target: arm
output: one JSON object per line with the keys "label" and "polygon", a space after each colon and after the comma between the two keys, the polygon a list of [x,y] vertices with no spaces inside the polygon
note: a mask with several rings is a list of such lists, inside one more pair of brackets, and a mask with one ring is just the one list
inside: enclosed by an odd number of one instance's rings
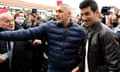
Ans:
{"label": "arm", "polygon": [[119,67],[120,64],[119,59],[120,55],[119,57],[120,53],[120,46],[118,40],[117,42],[117,37],[114,33],[110,32],[106,32],[101,36],[100,40],[101,39],[100,41],[102,42],[100,43],[103,49],[102,49],[104,56],[106,64],[106,65],[108,72],[118,72],[120,69],[120,65]]}
{"label": "arm", "polygon": [[120,31],[117,31],[116,34],[118,36],[118,40],[120,44]]}
{"label": "arm", "polygon": [[84,66],[85,62],[85,49],[86,39],[82,40],[81,39],[81,44],[78,49],[78,53],[80,60],[80,61],[79,65],[72,70],[72,72],[84,72],[84,70],[85,64]]}
{"label": "arm", "polygon": [[3,40],[9,40],[7,41],[11,40],[16,41],[17,40],[21,40],[19,41],[24,40],[34,39],[40,37],[43,33],[47,33],[46,32],[47,29],[46,29],[48,25],[46,24],[41,24],[41,25],[37,27],[31,28],[24,30],[26,29],[22,29],[14,31],[10,31],[0,32],[0,39]]}

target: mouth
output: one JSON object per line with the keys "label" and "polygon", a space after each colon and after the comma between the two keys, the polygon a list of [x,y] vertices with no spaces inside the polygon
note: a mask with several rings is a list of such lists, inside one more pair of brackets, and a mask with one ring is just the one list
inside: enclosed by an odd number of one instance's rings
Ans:
{"label": "mouth", "polygon": [[56,17],[56,20],[60,20],[60,18],[58,17]]}
{"label": "mouth", "polygon": [[56,21],[61,22],[61,18],[56,18]]}
{"label": "mouth", "polygon": [[14,28],[14,26],[12,25],[10,26],[8,27],[10,28]]}

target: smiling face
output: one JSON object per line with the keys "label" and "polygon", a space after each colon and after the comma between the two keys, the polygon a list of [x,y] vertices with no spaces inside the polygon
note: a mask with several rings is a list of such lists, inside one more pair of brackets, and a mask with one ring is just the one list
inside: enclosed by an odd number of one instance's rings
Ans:
{"label": "smiling face", "polygon": [[0,23],[3,28],[10,30],[14,30],[15,25],[14,20],[14,18],[9,14],[4,14],[0,15]]}
{"label": "smiling face", "polygon": [[99,19],[99,13],[97,9],[95,12],[91,10],[91,7],[87,6],[89,7],[84,8],[80,10],[81,12],[82,19],[85,25],[86,23],[86,26],[93,26],[91,25],[95,24],[95,21],[96,23]]}
{"label": "smiling face", "polygon": [[67,6],[62,5],[57,7],[55,16],[58,23],[65,24],[67,24],[69,21],[71,17],[71,12]]}
{"label": "smiling face", "polygon": [[95,0],[83,0],[79,5],[80,10],[83,22],[85,25],[86,26],[93,26],[93,25],[97,23],[95,22],[98,22],[100,18],[100,14],[98,10],[99,10],[98,5]]}

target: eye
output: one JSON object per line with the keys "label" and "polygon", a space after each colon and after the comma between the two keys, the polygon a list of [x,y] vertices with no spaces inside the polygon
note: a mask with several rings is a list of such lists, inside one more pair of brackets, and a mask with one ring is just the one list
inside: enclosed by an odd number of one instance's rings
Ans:
{"label": "eye", "polygon": [[6,20],[3,22],[8,23],[9,23],[9,20]]}
{"label": "eye", "polygon": [[60,13],[64,12],[61,10],[56,10],[56,12]]}
{"label": "eye", "polygon": [[87,16],[90,14],[87,12],[84,14]]}

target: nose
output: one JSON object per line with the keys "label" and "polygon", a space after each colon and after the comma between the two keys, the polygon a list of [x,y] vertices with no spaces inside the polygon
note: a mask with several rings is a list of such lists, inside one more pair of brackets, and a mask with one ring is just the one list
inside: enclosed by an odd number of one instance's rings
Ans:
{"label": "nose", "polygon": [[56,18],[59,14],[57,11],[55,14]]}
{"label": "nose", "polygon": [[87,16],[83,15],[82,14],[82,19],[83,21],[87,21]]}
{"label": "nose", "polygon": [[14,25],[14,21],[10,21],[9,25],[10,23],[10,25]]}

